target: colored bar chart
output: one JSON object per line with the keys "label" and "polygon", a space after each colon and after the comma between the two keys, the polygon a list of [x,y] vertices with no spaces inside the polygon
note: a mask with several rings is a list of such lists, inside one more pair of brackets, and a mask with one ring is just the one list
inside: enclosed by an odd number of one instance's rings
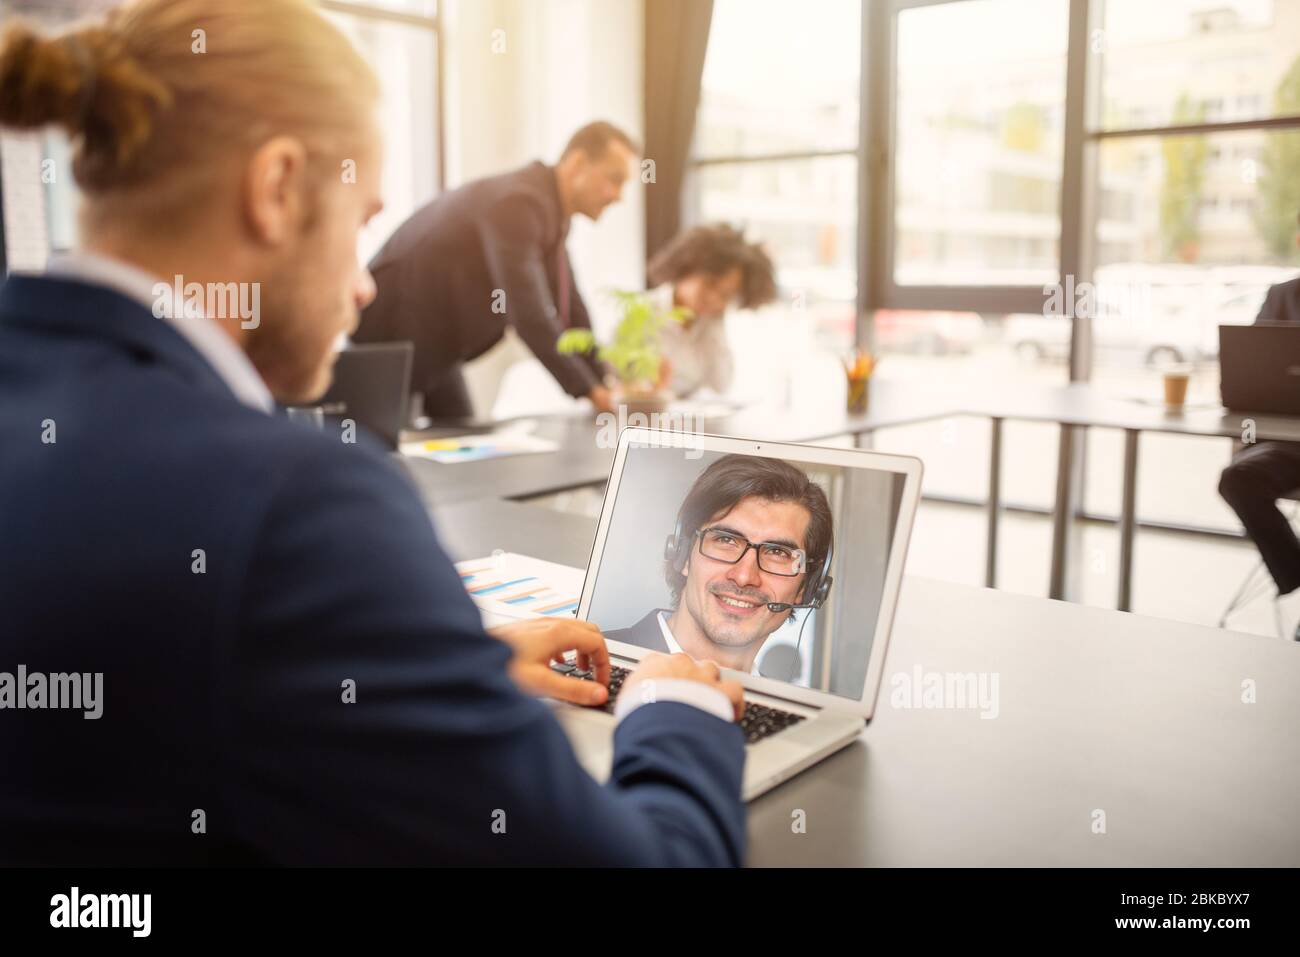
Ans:
{"label": "colored bar chart", "polygon": [[582,583],[582,570],[512,553],[502,553],[488,558],[459,563],[456,567],[466,591],[487,619],[518,619],[537,617],[572,617],[578,609]]}

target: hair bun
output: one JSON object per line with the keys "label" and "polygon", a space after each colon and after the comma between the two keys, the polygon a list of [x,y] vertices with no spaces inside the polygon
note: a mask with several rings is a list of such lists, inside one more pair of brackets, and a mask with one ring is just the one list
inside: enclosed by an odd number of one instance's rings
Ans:
{"label": "hair bun", "polygon": [[0,40],[0,126],[31,129],[57,124],[77,142],[78,177],[90,188],[111,181],[150,136],[157,111],[171,101],[167,89],[146,73],[109,25],[92,25],[55,37],[46,37],[20,21],[9,26]]}
{"label": "hair bun", "polygon": [[17,22],[7,28],[0,43],[0,124],[18,128],[37,128],[52,124],[70,127],[74,124],[80,111],[84,76],[76,61],[72,49],[65,43],[50,40],[38,34],[25,23]]}

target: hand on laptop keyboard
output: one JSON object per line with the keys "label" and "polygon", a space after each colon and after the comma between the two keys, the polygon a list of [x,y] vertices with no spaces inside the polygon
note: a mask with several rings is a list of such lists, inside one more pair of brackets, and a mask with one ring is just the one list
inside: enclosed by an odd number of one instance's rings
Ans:
{"label": "hand on laptop keyboard", "polygon": [[652,652],[644,657],[623,683],[623,689],[631,689],[641,682],[659,679],[672,679],[696,681],[720,689],[731,702],[737,721],[741,716],[744,708],[743,689],[738,682],[722,679],[720,668],[713,661],[698,661],[683,653],[667,654]]}
{"label": "hand on laptop keyboard", "polygon": [[[722,679],[719,667],[712,661],[698,661],[683,653],[669,655],[652,651],[632,670],[611,666],[611,676],[609,684],[609,699],[604,708],[612,713],[614,700],[617,693],[642,681],[652,681],[656,679],[670,679],[696,681],[718,688],[731,702],[737,721],[743,713],[743,688],[736,682]],[[599,675],[579,664],[553,664],[552,669],[576,678],[600,680]]]}
{"label": "hand on laptop keyboard", "polygon": [[[640,680],[671,677],[704,680],[699,674],[714,676],[707,683],[714,684],[726,693],[736,709],[736,718],[746,736],[746,742],[752,744],[768,736],[779,732],[803,720],[801,715],[743,700],[743,689],[737,682],[721,680],[717,666],[711,662],[697,662],[684,654],[666,655],[654,653],[642,660],[635,672],[617,665],[611,665],[608,700],[600,707],[610,713],[614,713],[617,696],[629,685],[629,679],[635,677],[633,684]],[[588,681],[597,680],[592,671],[568,663],[551,665],[553,669],[572,678]],[[659,665],[660,660],[675,663],[671,669],[663,670]],[[685,659],[685,663],[693,667],[693,674],[674,659]]]}
{"label": "hand on laptop keyboard", "polygon": [[[523,690],[532,694],[556,698],[585,706],[598,706],[608,701],[604,685],[608,683],[610,661],[603,637],[596,625],[585,621],[543,618],[518,621],[488,629],[491,634],[510,645],[514,654],[509,666],[512,679]],[[581,686],[566,681],[550,666],[552,662],[572,653],[576,664],[567,667],[580,667],[594,675],[597,683]]]}

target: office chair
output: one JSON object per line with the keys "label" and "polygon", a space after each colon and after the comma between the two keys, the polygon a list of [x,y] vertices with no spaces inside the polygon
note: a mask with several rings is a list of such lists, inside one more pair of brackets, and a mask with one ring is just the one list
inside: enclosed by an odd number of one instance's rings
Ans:
{"label": "office chair", "polygon": [[[1218,624],[1222,628],[1226,627],[1229,616],[1257,599],[1266,596],[1275,586],[1262,558],[1247,574],[1241,585],[1222,614]],[[1288,518],[1294,529],[1300,514],[1300,487],[1284,493],[1278,500],[1292,503]],[[1280,612],[1276,600],[1273,606],[1275,626],[1279,636],[1285,639],[1294,639],[1295,635],[1285,634]],[[1233,442],[1233,458],[1243,447],[1240,442]]]}

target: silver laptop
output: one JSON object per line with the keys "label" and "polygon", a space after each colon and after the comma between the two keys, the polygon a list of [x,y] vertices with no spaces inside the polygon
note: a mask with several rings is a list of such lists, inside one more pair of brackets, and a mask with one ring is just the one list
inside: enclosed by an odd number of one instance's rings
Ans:
{"label": "silver laptop", "polygon": [[[750,800],[854,741],[873,715],[921,482],[922,462],[913,458],[842,448],[826,448],[637,428],[622,432],[576,616],[597,623],[605,634],[615,669],[610,691],[649,652],[682,652],[715,662],[746,689],[744,798]],[[604,710],[552,702],[583,766],[603,781],[611,770],[615,694]]]}

